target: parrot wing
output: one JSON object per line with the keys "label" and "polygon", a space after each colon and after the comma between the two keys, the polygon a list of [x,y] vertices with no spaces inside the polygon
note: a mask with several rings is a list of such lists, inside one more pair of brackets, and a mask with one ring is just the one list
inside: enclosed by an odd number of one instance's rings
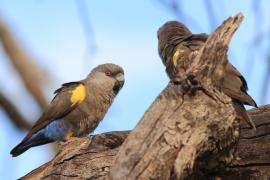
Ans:
{"label": "parrot wing", "polygon": [[[245,104],[257,107],[256,103],[248,93],[247,94],[248,88],[247,83],[245,79],[241,74],[232,64],[228,63],[225,70],[226,72],[225,78],[223,84],[223,89],[224,93],[233,98]],[[200,49],[202,45],[207,41],[208,35],[203,33],[204,34],[192,34],[187,37],[183,42],[185,46],[189,48],[191,51],[195,51]]]}
{"label": "parrot wing", "polygon": [[248,88],[247,83],[243,76],[241,74],[232,64],[228,63],[226,67],[226,73],[223,84],[223,89],[224,93],[233,98],[245,104],[257,107],[257,104],[247,92]]}
{"label": "parrot wing", "polygon": [[44,128],[50,123],[53,121],[64,117],[76,108],[86,97],[86,88],[83,82],[79,81],[80,82],[72,82],[63,84],[61,88],[57,89],[54,93],[56,94],[55,96],[48,107],[45,111],[32,128],[28,134],[24,139],[23,141],[27,140],[28,139],[35,133]]}

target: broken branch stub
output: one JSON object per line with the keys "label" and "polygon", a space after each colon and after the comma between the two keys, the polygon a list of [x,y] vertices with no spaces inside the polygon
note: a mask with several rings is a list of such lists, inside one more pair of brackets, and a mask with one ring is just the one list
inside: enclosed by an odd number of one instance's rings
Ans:
{"label": "broken branch stub", "polygon": [[199,80],[205,77],[207,80],[211,79],[213,84],[218,86],[222,80],[224,75],[224,69],[228,62],[227,58],[228,45],[234,33],[238,28],[243,19],[243,15],[240,13],[234,17],[230,17],[210,35],[206,42],[194,58],[191,62],[189,67],[186,72],[187,74],[191,73]]}
{"label": "broken branch stub", "polygon": [[[192,56],[189,64],[187,70],[181,72],[180,76],[184,78],[186,85],[181,84],[177,85],[170,83],[161,93],[144,115],[133,131],[129,135],[123,145],[121,146],[114,165],[111,169],[109,175],[109,179],[169,179],[173,178],[180,179],[190,178],[203,172],[210,171],[219,168],[221,164],[227,164],[232,158],[233,150],[239,136],[239,124],[230,98],[220,91],[218,86],[223,77],[225,66],[227,64],[226,55],[229,41],[242,20],[243,16],[239,14],[234,17],[227,19],[210,37],[196,56]],[[194,77],[197,83],[192,82]]]}

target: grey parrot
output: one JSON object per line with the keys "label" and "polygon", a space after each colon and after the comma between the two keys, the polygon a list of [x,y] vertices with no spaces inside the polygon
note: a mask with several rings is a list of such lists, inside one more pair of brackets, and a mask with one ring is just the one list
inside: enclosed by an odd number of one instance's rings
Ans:
{"label": "grey parrot", "polygon": [[47,108],[20,144],[10,151],[13,157],[20,155],[31,147],[37,146],[57,141],[66,141],[73,137],[79,137],[86,136],[90,133],[93,132],[103,118],[114,99],[124,84],[124,71],[120,66],[108,63],[100,65],[93,69],[87,77],[80,81],[66,83],[60,88],[55,91],[55,96]]}
{"label": "grey parrot", "polygon": [[[173,80],[175,77],[177,69],[177,64],[180,59],[187,58],[193,52],[199,51],[206,41],[209,35],[205,34],[194,34],[183,24],[177,21],[167,21],[164,25],[160,27],[157,34],[158,38],[158,51],[163,63],[166,67],[166,71],[170,79]],[[247,83],[245,79],[237,69],[230,63],[228,63],[225,70],[225,77],[222,83],[221,88],[224,93],[228,96],[232,98],[233,103],[236,113],[244,120],[254,129],[256,128],[253,122],[248,115],[245,109],[244,104],[253,106],[257,107],[256,103],[252,98],[247,92],[248,88]]]}

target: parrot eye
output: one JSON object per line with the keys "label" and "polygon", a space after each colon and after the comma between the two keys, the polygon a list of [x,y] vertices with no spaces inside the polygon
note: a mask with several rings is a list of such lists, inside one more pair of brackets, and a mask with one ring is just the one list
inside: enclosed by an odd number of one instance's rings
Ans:
{"label": "parrot eye", "polygon": [[106,71],[105,74],[108,76],[112,76],[112,73],[110,71]]}

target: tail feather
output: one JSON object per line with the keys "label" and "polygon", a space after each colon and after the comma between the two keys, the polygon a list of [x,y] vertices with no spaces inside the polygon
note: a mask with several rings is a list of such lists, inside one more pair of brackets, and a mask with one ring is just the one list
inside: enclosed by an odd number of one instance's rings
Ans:
{"label": "tail feather", "polygon": [[10,155],[11,153],[12,157],[15,157],[23,153],[28,150],[31,146],[30,146],[26,144],[24,143],[26,142],[22,142],[19,144],[11,150]]}
{"label": "tail feather", "polygon": [[240,116],[242,120],[243,119],[255,132],[256,130],[256,126],[253,121],[249,116],[247,113],[247,112],[245,108],[241,102],[236,102],[238,101],[234,100],[234,107],[238,116]]}
{"label": "tail feather", "polygon": [[43,133],[39,133],[35,135],[28,139],[25,139],[15,147],[11,150],[10,154],[14,157],[18,156],[28,150],[29,148],[45,144],[53,142],[53,140],[48,138],[43,135]]}

